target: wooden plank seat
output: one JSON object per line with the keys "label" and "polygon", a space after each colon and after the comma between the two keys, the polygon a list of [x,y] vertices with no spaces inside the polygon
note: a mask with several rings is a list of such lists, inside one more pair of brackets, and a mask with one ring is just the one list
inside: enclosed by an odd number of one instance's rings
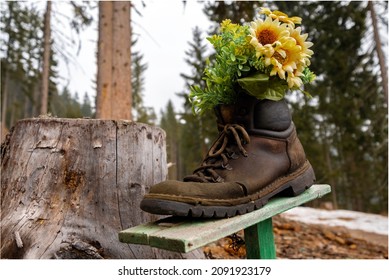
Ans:
{"label": "wooden plank seat", "polygon": [[262,208],[246,214],[224,219],[198,219],[183,217],[169,217],[161,219],[157,221],[136,226],[119,232],[119,241],[126,243],[141,244],[168,250],[185,253],[204,246],[207,244],[244,229],[247,257],[250,259],[272,259],[276,258],[276,253],[274,241],[272,222],[272,217],[278,214],[310,201],[321,197],[331,192],[331,187],[328,185],[314,185],[299,196],[293,197],[277,197],[272,199]]}

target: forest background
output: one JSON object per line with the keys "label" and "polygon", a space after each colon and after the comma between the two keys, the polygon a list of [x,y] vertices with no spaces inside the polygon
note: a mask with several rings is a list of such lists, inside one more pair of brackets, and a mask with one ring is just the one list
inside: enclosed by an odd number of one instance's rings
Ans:
{"label": "forest background", "polygon": [[[387,95],[388,1],[367,2],[329,1],[322,2],[296,1],[262,2],[258,1],[220,2],[202,2],[204,12],[212,23],[206,31],[197,27],[193,29],[193,39],[188,44],[187,50],[182,56],[191,71],[177,74],[186,82],[182,91],[176,93],[183,101],[183,108],[175,108],[172,101],[167,102],[166,108],[157,114],[153,108],[144,105],[145,74],[150,61],[146,61],[141,51],[132,51],[132,73],[130,78],[132,83],[132,110],[133,120],[163,127],[167,134],[167,150],[170,179],[180,179],[189,174],[196,168],[218,133],[212,112],[199,116],[192,113],[188,98],[191,84],[204,85],[202,76],[208,54],[213,52],[205,38],[217,32],[218,24],[226,17],[237,23],[250,22],[256,16],[260,6],[281,10],[289,15],[303,17],[303,30],[314,44],[312,48],[315,53],[311,60],[311,69],[317,74],[317,80],[306,88],[314,98],[308,99],[300,93],[291,92],[287,98],[293,113],[293,119],[306,152],[315,170],[318,183],[329,183],[332,187],[332,195],[325,198],[335,208],[386,214],[388,210],[388,102]],[[1,103],[2,141],[6,132],[20,119],[39,116],[41,111],[44,68],[45,22],[46,11],[37,8],[32,2],[1,2]],[[56,48],[56,42],[51,37],[50,46],[47,112],[53,116],[68,118],[95,117],[96,104],[86,92],[82,97],[79,92],[71,92],[67,87],[61,88],[58,81],[58,56],[66,56],[66,49]],[[67,20],[73,29],[81,38],[83,29],[98,19],[91,17],[91,11],[97,8],[96,2],[70,2],[74,14]],[[141,14],[150,4],[145,0],[138,6],[132,5],[132,12]],[[138,39],[135,31],[128,39],[134,47]]]}

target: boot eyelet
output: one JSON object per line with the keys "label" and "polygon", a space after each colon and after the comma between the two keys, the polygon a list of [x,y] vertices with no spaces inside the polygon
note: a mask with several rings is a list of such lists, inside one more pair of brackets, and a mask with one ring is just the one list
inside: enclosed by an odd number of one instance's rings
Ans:
{"label": "boot eyelet", "polygon": [[233,159],[238,159],[239,157],[235,152],[231,152],[233,153],[229,153],[228,156],[227,154],[228,158]]}
{"label": "boot eyelet", "polygon": [[228,163],[226,165],[222,164],[222,168],[229,170],[229,171],[233,169]]}

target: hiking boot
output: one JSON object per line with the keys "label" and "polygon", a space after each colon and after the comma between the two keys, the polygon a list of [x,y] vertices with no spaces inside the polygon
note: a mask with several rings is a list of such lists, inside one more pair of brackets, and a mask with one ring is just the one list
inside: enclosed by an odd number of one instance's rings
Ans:
{"label": "hiking boot", "polygon": [[140,206],[142,210],[155,214],[212,218],[223,218],[247,213],[260,208],[267,203],[270,198],[280,194],[291,196],[298,195],[311,186],[315,180],[314,172],[309,162],[306,158],[303,148],[298,138],[287,104],[283,101],[260,100],[247,95],[240,95],[239,101],[233,105],[221,105],[215,109],[217,117],[219,136],[213,144],[203,162],[190,176],[185,177],[183,182],[179,181],[168,180],[152,186],[149,193],[144,196]]}

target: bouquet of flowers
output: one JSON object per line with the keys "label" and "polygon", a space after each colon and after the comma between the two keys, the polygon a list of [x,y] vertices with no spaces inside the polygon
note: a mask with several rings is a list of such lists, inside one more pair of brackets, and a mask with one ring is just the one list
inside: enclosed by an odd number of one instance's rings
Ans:
{"label": "bouquet of flowers", "polygon": [[198,86],[192,86],[189,97],[195,112],[201,113],[220,104],[234,104],[239,94],[240,88],[259,99],[281,100],[289,89],[294,90],[298,89],[309,96],[308,92],[302,91],[302,86],[313,81],[316,77],[309,69],[311,56],[314,52],[309,48],[314,44],[306,41],[308,34],[301,34],[301,27],[295,27],[303,21],[298,17],[289,17],[280,11],[272,11],[266,8],[261,8],[260,14],[266,18],[254,20],[250,25],[241,25],[232,23],[228,19],[223,21],[220,26],[220,33],[208,38],[216,51],[216,56],[214,62],[207,61],[207,65],[203,75],[207,87],[203,89]]}

